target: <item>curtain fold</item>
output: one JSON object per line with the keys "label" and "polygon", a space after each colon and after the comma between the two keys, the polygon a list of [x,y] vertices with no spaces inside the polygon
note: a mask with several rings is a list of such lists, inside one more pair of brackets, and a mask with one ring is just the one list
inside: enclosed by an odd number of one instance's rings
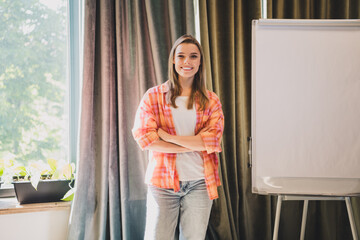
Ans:
{"label": "curtain fold", "polygon": [[[207,239],[272,239],[277,198],[273,196],[262,196],[251,193],[251,168],[248,168],[248,146],[247,137],[251,135],[251,121],[250,117],[251,101],[251,20],[261,18],[261,1],[243,1],[245,0],[223,1],[199,0],[200,8],[200,19],[201,41],[206,58],[208,87],[218,94],[222,103],[225,117],[225,126],[223,138],[223,151],[220,155],[220,172],[222,185],[219,189],[220,198],[215,201],[210,219]],[[306,0],[302,1],[292,0],[267,0],[268,18],[285,18],[326,19],[359,18],[360,10],[359,0],[347,0],[343,1],[329,0]],[[306,239],[335,239],[352,239],[351,232],[344,201],[326,201],[320,202],[310,201],[309,206],[306,235]],[[282,206],[279,234],[279,239],[299,239],[300,233],[303,203],[299,201],[285,201]],[[360,232],[360,198],[353,198],[352,200],[357,228]]]}
{"label": "curtain fold", "polygon": [[133,240],[142,239],[145,227],[146,193],[146,186],[144,182],[144,176],[147,164],[147,154],[138,147],[131,134],[136,108],[146,90],[151,87],[167,80],[167,60],[173,41],[185,33],[194,34],[194,9],[192,0],[181,1],[173,0],[164,1],[161,5],[157,1],[135,0],[85,0],[84,66],[80,136],[80,152],[76,182],[76,194],[73,202],[68,237],[70,239],[126,239]]}
{"label": "curtain fold", "polygon": [[[80,140],[80,157],[77,165],[78,167],[76,182],[76,196],[73,202],[69,235],[69,239],[99,239],[108,237],[110,233],[107,229],[108,208],[109,204],[114,205],[113,201],[109,200],[109,189],[113,183],[108,180],[115,177],[115,182],[117,181],[116,174],[109,166],[117,169],[118,155],[117,125],[116,98],[116,86],[114,69],[116,60],[111,51],[114,47],[114,39],[113,8],[108,1],[94,2],[96,1],[86,1],[85,6],[85,18],[86,26],[84,36],[84,75],[82,98],[82,106]],[[110,193],[110,200],[119,196],[118,191]],[[110,212],[111,218],[119,218],[120,213]],[[118,231],[113,228],[111,234],[115,237],[120,236]],[[97,80],[102,78],[102,82]],[[115,202],[115,207],[119,207]]]}
{"label": "curtain fold", "polygon": [[302,1],[292,0],[267,0],[267,14],[268,18],[272,18],[301,19],[360,19],[360,0],[306,0]]}
{"label": "curtain fold", "polygon": [[217,93],[222,103],[225,117],[225,126],[222,144],[223,151],[220,155],[220,172],[222,185],[219,189],[220,198],[215,201],[209,223],[208,239],[269,239],[271,232],[269,224],[270,220],[266,213],[271,208],[267,197],[251,194],[251,170],[248,166],[248,143],[247,139],[250,135],[250,131],[251,55],[251,20],[261,17],[261,1],[214,1],[200,0],[200,21],[201,41],[206,59],[207,69],[207,86]]}

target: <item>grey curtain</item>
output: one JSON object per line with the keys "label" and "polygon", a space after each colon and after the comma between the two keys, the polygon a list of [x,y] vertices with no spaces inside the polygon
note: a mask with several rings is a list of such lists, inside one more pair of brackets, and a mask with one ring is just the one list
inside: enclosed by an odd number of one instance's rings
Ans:
{"label": "grey curtain", "polygon": [[148,88],[161,83],[167,80],[167,58],[173,42],[180,36],[186,33],[195,34],[193,1],[159,0],[148,1],[144,0],[86,0],[85,4],[84,75],[82,97],[82,106],[80,136],[80,154],[76,182],[76,194],[73,200],[68,239],[126,239],[133,240],[142,239],[145,225],[145,211],[146,187],[144,183],[144,176],[147,163],[146,152],[141,152],[132,137],[131,131],[137,106],[142,96]]}

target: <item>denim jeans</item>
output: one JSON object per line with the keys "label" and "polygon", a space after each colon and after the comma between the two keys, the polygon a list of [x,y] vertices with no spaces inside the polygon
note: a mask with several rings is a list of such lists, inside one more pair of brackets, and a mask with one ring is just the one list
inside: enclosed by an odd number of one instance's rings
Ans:
{"label": "denim jeans", "polygon": [[203,180],[189,181],[184,181],[180,182],[180,192],[174,192],[173,189],[165,189],[148,185],[147,204],[147,210],[145,236],[144,240],[171,240],[175,238],[175,231],[179,221],[179,240],[201,240],[205,239],[210,213],[213,201],[209,199],[204,178]]}

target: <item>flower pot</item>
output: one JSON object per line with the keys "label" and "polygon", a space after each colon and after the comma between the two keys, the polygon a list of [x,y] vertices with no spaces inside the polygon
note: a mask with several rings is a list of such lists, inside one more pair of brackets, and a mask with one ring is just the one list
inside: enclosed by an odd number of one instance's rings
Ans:
{"label": "flower pot", "polygon": [[30,180],[30,177],[28,176],[21,176],[17,175],[12,177],[13,181],[26,181]]}
{"label": "flower pot", "polygon": [[37,190],[32,186],[30,181],[15,181],[11,183],[13,183],[17,199],[20,204],[29,203],[53,202],[61,201],[66,192],[70,190],[70,186],[71,180],[40,180],[40,181],[37,187]]}

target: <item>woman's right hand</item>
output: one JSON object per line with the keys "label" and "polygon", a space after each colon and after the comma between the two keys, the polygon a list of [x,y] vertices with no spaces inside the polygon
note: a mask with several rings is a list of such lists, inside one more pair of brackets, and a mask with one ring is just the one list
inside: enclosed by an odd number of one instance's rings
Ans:
{"label": "woman's right hand", "polygon": [[161,139],[165,141],[169,142],[169,140],[171,136],[171,135],[166,132],[166,131],[161,128],[158,129],[158,134]]}

